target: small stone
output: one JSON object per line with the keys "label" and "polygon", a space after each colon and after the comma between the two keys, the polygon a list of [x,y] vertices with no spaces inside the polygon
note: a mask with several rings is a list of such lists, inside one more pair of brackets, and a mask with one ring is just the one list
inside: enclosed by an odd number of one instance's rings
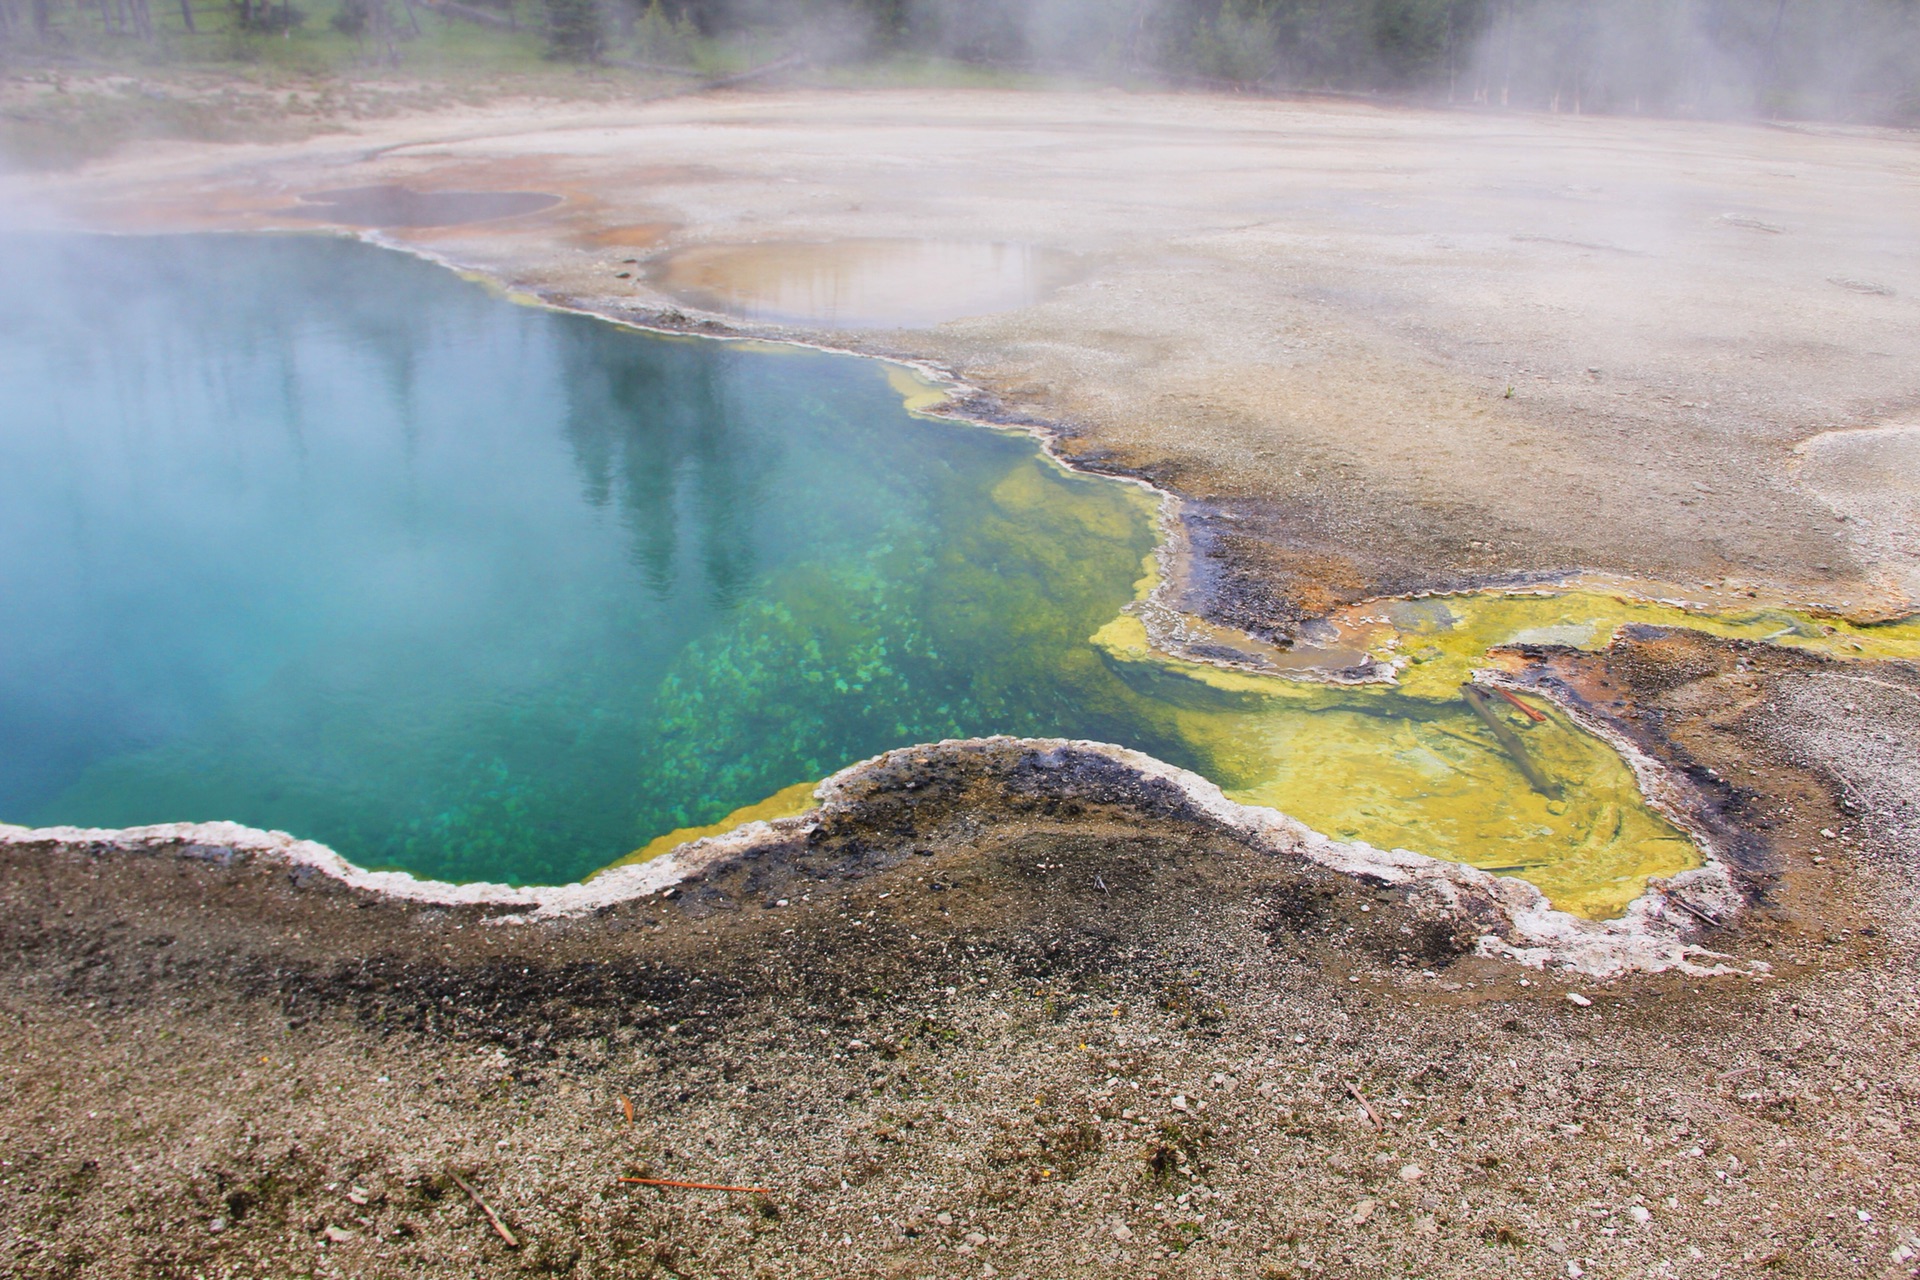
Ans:
{"label": "small stone", "polygon": [[329,1224],[324,1229],[323,1234],[326,1239],[333,1243],[346,1243],[355,1239],[354,1234],[339,1227]]}
{"label": "small stone", "polygon": [[216,1233],[224,1231],[228,1225],[225,1217],[215,1217],[209,1222],[208,1227],[209,1231]]}
{"label": "small stone", "polygon": [[1652,1214],[1646,1207],[1639,1205],[1634,1205],[1629,1207],[1627,1211],[1630,1218],[1636,1223],[1645,1224],[1651,1220]]}
{"label": "small stone", "polygon": [[369,1204],[369,1195],[368,1190],[357,1185],[350,1187],[347,1197],[351,1203],[360,1206],[365,1206]]}
{"label": "small stone", "polygon": [[977,1231],[969,1231],[964,1238],[966,1243],[977,1248],[988,1243],[988,1238],[983,1234]]}
{"label": "small stone", "polygon": [[1188,1103],[1185,1095],[1175,1095],[1171,1101],[1171,1106],[1176,1110],[1185,1112],[1188,1108]]}
{"label": "small stone", "polygon": [[1402,1167],[1399,1172],[1399,1177],[1404,1181],[1410,1183],[1417,1181],[1424,1176],[1424,1171],[1416,1164],[1409,1164]]}
{"label": "small stone", "polygon": [[946,1227],[953,1225],[953,1219],[950,1213],[942,1212],[935,1216],[935,1221],[939,1226]]}
{"label": "small stone", "polygon": [[847,1048],[851,1051],[863,1051],[869,1046],[863,1041],[857,1039],[848,1041]]}
{"label": "small stone", "polygon": [[1566,1273],[1570,1280],[1580,1280],[1584,1275],[1584,1271],[1579,1262],[1570,1258],[1566,1264]]}
{"label": "small stone", "polygon": [[1133,1234],[1129,1227],[1122,1223],[1113,1227],[1112,1234],[1115,1239],[1122,1242],[1132,1241]]}
{"label": "small stone", "polygon": [[1354,1225],[1363,1225],[1372,1217],[1377,1207],[1377,1202],[1372,1199],[1363,1199],[1356,1206],[1349,1220]]}
{"label": "small stone", "polygon": [[1579,1007],[1589,1007],[1593,1003],[1591,999],[1578,992],[1568,991],[1565,998],[1571,1003]]}

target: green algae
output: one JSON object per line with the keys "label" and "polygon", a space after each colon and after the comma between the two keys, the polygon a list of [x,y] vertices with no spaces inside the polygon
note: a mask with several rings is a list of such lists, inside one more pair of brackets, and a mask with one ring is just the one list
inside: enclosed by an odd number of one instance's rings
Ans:
{"label": "green algae", "polygon": [[1866,624],[1779,605],[1715,607],[1650,599],[1624,592],[1575,587],[1559,591],[1496,592],[1422,597],[1417,600],[1379,602],[1353,610],[1355,624],[1368,617],[1379,619],[1371,650],[1379,657],[1406,660],[1397,680],[1410,695],[1445,699],[1495,648],[1522,645],[1559,645],[1588,651],[1603,648],[1627,625],[1685,628],[1725,638],[1758,641],[1848,660],[1911,659],[1920,657],[1920,618]]}
{"label": "green algae", "polygon": [[1542,788],[1462,697],[1462,686],[1480,672],[1501,670],[1500,651],[1533,644],[1598,651],[1627,625],[1682,628],[1803,649],[1839,659],[1920,658],[1920,622],[1860,623],[1775,605],[1717,609],[1589,588],[1474,593],[1370,601],[1335,618],[1341,636],[1326,647],[1346,659],[1359,652],[1394,669],[1392,683],[1331,684],[1178,660],[1155,651],[1134,612],[1115,619],[1094,636],[1097,645],[1158,698],[1188,704],[1180,730],[1210,762],[1209,773],[1237,801],[1280,809],[1330,837],[1418,851],[1527,879],[1564,910],[1594,919],[1616,914],[1653,879],[1699,865],[1692,840],[1646,803],[1635,773],[1618,753],[1543,699],[1522,697],[1543,720],[1487,704],[1549,782]]}
{"label": "green algae", "polygon": [[1209,762],[1204,770],[1235,801],[1279,809],[1331,838],[1419,852],[1526,879],[1543,890],[1556,907],[1591,919],[1615,915],[1654,878],[1699,865],[1700,854],[1686,835],[1646,803],[1633,770],[1617,752],[1543,699],[1522,695],[1543,720],[1495,709],[1559,793],[1543,795],[1464,700],[1457,681],[1444,699],[1383,683],[1333,684],[1223,669],[1159,656],[1147,645],[1144,627],[1127,618],[1106,628],[1099,636],[1111,663],[1157,701],[1183,706],[1179,731]]}

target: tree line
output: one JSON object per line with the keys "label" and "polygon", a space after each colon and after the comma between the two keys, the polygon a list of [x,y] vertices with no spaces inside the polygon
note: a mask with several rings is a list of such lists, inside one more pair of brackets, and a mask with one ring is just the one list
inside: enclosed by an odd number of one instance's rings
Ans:
{"label": "tree line", "polygon": [[[540,36],[550,57],[569,62],[633,61],[662,66],[690,64],[726,45],[807,56],[817,63],[935,57],[1007,71],[1195,84],[1234,89],[1389,94],[1455,102],[1578,112],[1721,115],[1790,115],[1920,123],[1920,0],[305,0],[332,8],[325,25],[346,34],[419,35],[421,12]],[[173,0],[179,11],[158,16],[148,0],[0,0],[0,43],[47,46],[76,31],[120,39],[153,40],[159,25],[191,35],[216,11],[223,30],[286,35],[309,18],[292,0]]]}

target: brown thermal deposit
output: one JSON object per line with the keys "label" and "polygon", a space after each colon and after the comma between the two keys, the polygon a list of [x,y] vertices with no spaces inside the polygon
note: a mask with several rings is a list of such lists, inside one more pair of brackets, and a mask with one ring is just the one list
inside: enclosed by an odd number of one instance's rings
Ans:
{"label": "brown thermal deposit", "polygon": [[[1641,794],[1702,852],[1610,920],[1560,913],[1518,879],[1320,834],[1172,767],[1095,744],[988,739],[899,750],[823,783],[817,804],[553,891],[462,892],[363,874],[295,842],[231,827],[0,837],[0,1272],[23,1276],[1246,1277],[1884,1277],[1920,1268],[1920,673],[1891,640],[1920,595],[1920,140],[1896,129],[1431,110],[1206,94],[742,88],[641,101],[613,95],[398,108],[290,141],[146,143],[63,170],[0,176],[0,222],[10,228],[361,234],[435,258],[523,298],[687,334],[795,341],[908,361],[956,386],[944,411],[1039,431],[1065,461],[1167,492],[1158,580],[1105,644],[1234,680],[1431,681],[1516,752],[1573,723],[1628,763]],[[1556,590],[1620,602],[1601,629],[1554,624],[1423,638],[1438,595]],[[1365,765],[1329,751],[1327,794]],[[1542,814],[1561,784],[1526,772]]]}

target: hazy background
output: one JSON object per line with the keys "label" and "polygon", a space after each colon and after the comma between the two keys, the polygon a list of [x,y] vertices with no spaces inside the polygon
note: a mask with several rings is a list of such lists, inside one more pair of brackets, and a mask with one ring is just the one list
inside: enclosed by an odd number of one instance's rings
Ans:
{"label": "hazy background", "polygon": [[970,80],[1024,77],[1274,92],[1311,91],[1566,112],[1819,118],[1888,124],[1920,122],[1920,0],[0,0],[0,73],[71,69],[251,66],[336,76],[367,70],[492,75],[582,65],[612,72],[727,74],[802,57],[809,73]]}

